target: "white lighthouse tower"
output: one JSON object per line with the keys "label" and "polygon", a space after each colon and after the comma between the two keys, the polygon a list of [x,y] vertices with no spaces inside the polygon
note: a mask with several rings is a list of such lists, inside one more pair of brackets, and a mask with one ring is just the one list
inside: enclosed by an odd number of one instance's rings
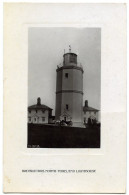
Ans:
{"label": "white lighthouse tower", "polygon": [[69,45],[69,53],[65,53],[63,56],[63,65],[62,67],[58,67],[56,71],[57,72],[56,85],[56,99],[55,118],[57,120],[61,120],[70,121],[70,119],[73,123],[73,126],[82,126],[83,120],[83,71],[82,67],[78,66],[77,63],[77,56],[76,54],[71,52],[71,48]]}

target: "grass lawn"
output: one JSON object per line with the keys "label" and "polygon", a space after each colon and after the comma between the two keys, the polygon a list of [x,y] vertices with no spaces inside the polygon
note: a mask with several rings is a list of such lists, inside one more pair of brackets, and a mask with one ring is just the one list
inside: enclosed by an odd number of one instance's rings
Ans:
{"label": "grass lawn", "polygon": [[30,148],[100,148],[100,127],[80,128],[77,127],[57,126],[52,125],[28,124],[28,143],[27,147]]}

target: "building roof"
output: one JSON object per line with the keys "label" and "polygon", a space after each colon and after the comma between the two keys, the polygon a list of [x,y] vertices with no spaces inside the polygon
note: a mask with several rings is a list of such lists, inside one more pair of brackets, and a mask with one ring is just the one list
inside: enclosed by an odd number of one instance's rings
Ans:
{"label": "building roof", "polygon": [[88,106],[84,106],[83,109],[83,111],[99,111],[99,110]]}
{"label": "building roof", "polygon": [[77,56],[77,54],[72,52],[67,52],[69,53],[66,53],[62,56],[68,55],[66,54],[71,54]]}
{"label": "building roof", "polygon": [[28,110],[33,110],[31,109],[37,110],[41,110],[39,109],[44,110],[54,110],[49,107],[43,104],[37,105],[39,104],[35,104],[35,105],[30,106],[29,105]]}

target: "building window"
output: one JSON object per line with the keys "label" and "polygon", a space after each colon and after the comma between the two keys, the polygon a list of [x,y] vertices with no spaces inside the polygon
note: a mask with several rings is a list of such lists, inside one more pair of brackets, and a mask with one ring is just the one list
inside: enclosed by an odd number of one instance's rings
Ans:
{"label": "building window", "polygon": [[69,108],[68,104],[66,104],[66,110],[70,109]]}
{"label": "building window", "polygon": [[37,109],[36,112],[37,114]]}
{"label": "building window", "polygon": [[42,109],[42,113],[45,113],[44,109],[43,111]]}
{"label": "building window", "polygon": [[31,113],[31,110],[29,110],[29,113]]}
{"label": "building window", "polygon": [[45,121],[45,117],[42,117],[42,121],[44,122]]}
{"label": "building window", "polygon": [[65,78],[68,78],[68,73],[65,73]]}
{"label": "building window", "polygon": [[36,117],[35,120],[36,122]]}
{"label": "building window", "polygon": [[29,122],[31,122],[31,117],[29,117]]}

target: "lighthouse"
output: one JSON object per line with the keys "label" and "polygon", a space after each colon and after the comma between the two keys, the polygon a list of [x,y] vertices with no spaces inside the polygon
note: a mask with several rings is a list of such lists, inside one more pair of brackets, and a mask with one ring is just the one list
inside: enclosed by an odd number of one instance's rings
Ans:
{"label": "lighthouse", "polygon": [[56,79],[56,99],[55,118],[57,120],[71,121],[73,122],[73,126],[77,126],[78,127],[82,126],[83,122],[83,69],[82,67],[78,65],[77,58],[77,54],[71,52],[71,48],[69,45],[69,51],[68,53],[64,53],[63,58],[63,65],[59,67],[60,66],[57,67],[56,72],[57,72]]}

